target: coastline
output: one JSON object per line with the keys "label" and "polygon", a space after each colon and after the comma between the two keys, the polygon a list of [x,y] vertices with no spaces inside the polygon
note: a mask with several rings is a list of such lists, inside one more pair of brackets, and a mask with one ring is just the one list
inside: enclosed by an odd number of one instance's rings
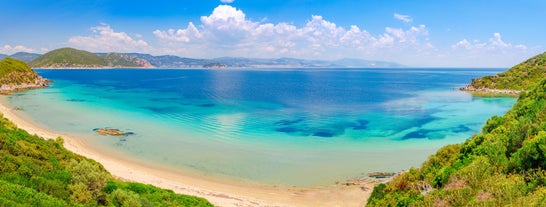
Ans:
{"label": "coastline", "polygon": [[91,147],[82,140],[42,128],[16,114],[14,109],[8,105],[4,95],[0,101],[0,112],[8,119],[22,129],[46,139],[54,139],[61,136],[64,140],[64,146],[70,151],[95,160],[100,163],[115,177],[123,180],[151,184],[158,187],[172,190],[177,193],[198,196],[208,200],[213,204],[219,206],[364,206],[376,182],[370,180],[354,185],[335,184],[330,186],[307,188],[287,187],[259,186],[216,180],[202,176],[196,176],[149,166],[128,160]]}
{"label": "coastline", "polygon": [[517,97],[520,95],[521,91],[516,90],[502,89],[479,88],[476,88],[471,85],[466,86],[458,89],[461,91],[469,92],[470,93],[477,96],[487,96],[485,97],[494,96],[502,96]]}

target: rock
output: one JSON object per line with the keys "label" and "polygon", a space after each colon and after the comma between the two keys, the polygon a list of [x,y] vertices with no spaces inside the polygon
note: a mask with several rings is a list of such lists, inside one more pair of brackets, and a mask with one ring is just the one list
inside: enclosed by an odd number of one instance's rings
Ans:
{"label": "rock", "polygon": [[467,86],[460,88],[458,90],[465,91],[476,94],[477,95],[502,95],[517,96],[522,92],[517,90],[500,89],[480,88],[475,88],[475,87],[471,85],[467,85]]}
{"label": "rock", "polygon": [[108,128],[96,128],[92,130],[94,131],[101,135],[118,136],[125,136],[135,134],[132,132],[124,132],[118,129]]}
{"label": "rock", "polygon": [[391,172],[374,172],[372,173],[368,173],[368,177],[379,178],[387,178],[391,177],[395,175],[395,173]]}

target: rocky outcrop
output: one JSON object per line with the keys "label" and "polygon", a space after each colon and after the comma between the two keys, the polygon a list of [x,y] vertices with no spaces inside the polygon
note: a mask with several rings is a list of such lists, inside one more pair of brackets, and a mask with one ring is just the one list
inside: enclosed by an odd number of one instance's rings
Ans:
{"label": "rocky outcrop", "polygon": [[49,86],[49,81],[46,79],[40,76],[35,72],[25,63],[21,61],[15,59],[9,58],[0,61],[0,93],[5,94],[16,91],[24,90],[26,89],[41,88]]}
{"label": "rocky outcrop", "polygon": [[49,85],[49,80],[46,79],[39,76],[35,79],[34,83],[30,83],[12,84],[2,84],[0,87],[0,94],[7,94],[13,92],[30,89],[43,88],[48,87]]}
{"label": "rocky outcrop", "polygon": [[522,92],[517,90],[501,89],[479,88],[476,88],[470,84],[464,87],[460,88],[459,89],[459,90],[477,94],[478,95],[501,95],[518,96]]}
{"label": "rocky outcrop", "polygon": [[97,128],[92,130],[101,135],[118,136],[126,136],[134,134],[133,132],[124,132],[118,129],[110,128]]}

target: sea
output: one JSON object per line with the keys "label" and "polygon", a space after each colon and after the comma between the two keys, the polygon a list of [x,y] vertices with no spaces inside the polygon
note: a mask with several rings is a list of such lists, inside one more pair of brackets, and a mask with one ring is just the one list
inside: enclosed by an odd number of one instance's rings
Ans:
{"label": "sea", "polygon": [[[506,69],[454,68],[383,68],[365,69],[330,68],[326,69],[110,69],[104,70],[88,69],[74,70],[52,69],[36,69],[39,74],[52,81],[51,87],[15,93],[5,98],[10,107],[19,108],[15,113],[46,129],[75,137],[91,147],[135,162],[190,174],[251,184],[275,186],[325,186],[366,175],[372,172],[400,172],[412,167],[419,167],[427,158],[444,145],[460,143],[480,132],[487,119],[495,115],[503,115],[517,100],[509,97],[477,97],[456,89],[464,86],[474,78],[495,74]],[[106,136],[95,133],[96,128],[112,128],[127,132],[128,136]]]}

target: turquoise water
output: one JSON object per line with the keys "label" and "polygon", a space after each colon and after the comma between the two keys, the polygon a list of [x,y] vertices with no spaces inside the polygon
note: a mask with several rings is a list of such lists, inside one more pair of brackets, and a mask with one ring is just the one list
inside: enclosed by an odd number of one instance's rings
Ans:
{"label": "turquoise water", "polygon": [[[45,128],[77,137],[95,148],[135,161],[190,173],[257,184],[300,186],[327,185],[376,171],[400,171],[413,166],[417,167],[431,154],[443,145],[461,142],[479,131],[489,117],[505,113],[516,100],[512,98],[478,98],[453,89],[463,86],[473,78],[502,71],[491,69],[329,69],[253,70],[128,70],[36,70],[43,76],[54,81],[51,87],[14,94],[7,98],[10,105],[24,109],[17,112]],[[125,137],[111,137],[98,135],[92,130],[101,127],[110,127],[135,133]]]}

